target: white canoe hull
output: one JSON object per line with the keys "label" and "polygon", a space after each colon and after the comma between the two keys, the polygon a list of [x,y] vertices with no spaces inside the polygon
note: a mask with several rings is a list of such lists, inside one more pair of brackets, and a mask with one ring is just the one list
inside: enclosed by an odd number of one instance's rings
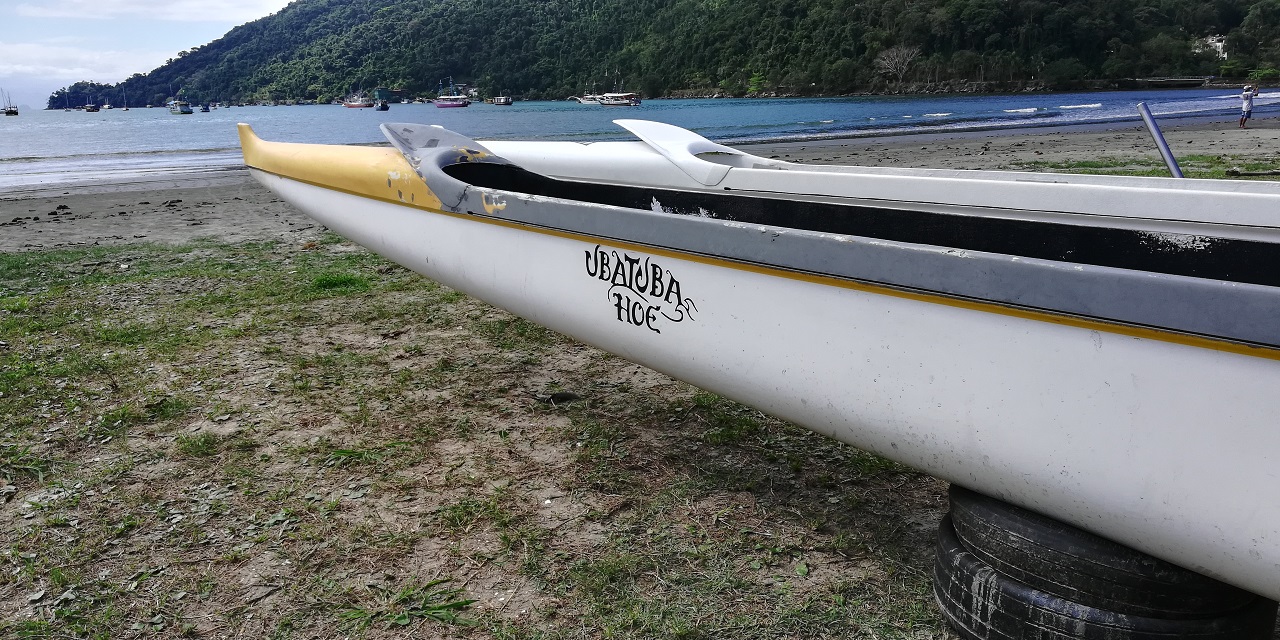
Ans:
{"label": "white canoe hull", "polygon": [[[1119,542],[1268,597],[1280,599],[1280,500],[1272,489],[1280,484],[1280,359],[1139,335],[871,286],[633,245],[365,197],[256,170],[255,177],[309,215],[349,239],[448,286],[612,353],[933,475],[1062,519]],[[633,281],[645,264],[661,266],[664,296]],[[620,284],[600,275],[600,252],[627,265]],[[670,278],[678,281],[680,308],[673,308]]]}

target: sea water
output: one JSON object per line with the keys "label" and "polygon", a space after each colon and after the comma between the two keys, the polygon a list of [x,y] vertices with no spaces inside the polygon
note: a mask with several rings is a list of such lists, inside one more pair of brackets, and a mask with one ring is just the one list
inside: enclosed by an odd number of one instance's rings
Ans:
{"label": "sea water", "polygon": [[[794,141],[901,134],[1139,121],[1136,103],[1145,101],[1159,120],[1190,116],[1221,117],[1225,123],[1234,122],[1240,103],[1237,90],[1200,88],[1179,90],[983,95],[883,96],[820,98],[647,100],[639,107],[605,107],[568,101],[518,101],[509,107],[478,103],[464,109],[436,109],[433,104],[393,104],[386,112],[330,105],[225,107],[178,116],[161,107],[98,111],[24,110],[19,117],[0,117],[0,192],[81,182],[87,179],[122,180],[238,167],[241,161],[235,124],[245,121],[267,140],[335,144],[383,144],[379,122],[411,122],[437,124],[476,139],[619,140],[631,137],[611,121],[620,118],[648,119],[678,125],[725,144]],[[1267,92],[1255,99],[1255,117],[1280,111],[1280,92]]]}

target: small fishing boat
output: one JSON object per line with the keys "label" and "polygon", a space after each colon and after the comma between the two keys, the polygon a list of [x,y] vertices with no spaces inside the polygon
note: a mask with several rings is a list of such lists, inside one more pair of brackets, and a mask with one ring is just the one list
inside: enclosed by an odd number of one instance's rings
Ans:
{"label": "small fishing boat", "polygon": [[598,103],[602,106],[640,106],[641,103],[640,94],[631,92],[623,92],[621,93],[607,93],[599,96]]}
{"label": "small fishing boat", "polygon": [[171,114],[178,115],[182,115],[193,114],[194,112],[189,102],[182,100],[171,100],[167,105]]}
{"label": "small fishing boat", "polygon": [[343,106],[349,108],[371,108],[375,106],[373,99],[362,93],[358,93],[348,96],[343,102]]}
{"label": "small fishing boat", "polygon": [[492,104],[500,106],[509,106],[513,104],[513,100],[512,97],[503,93],[502,95],[494,96],[492,100]]}
{"label": "small fishing boat", "polygon": [[434,99],[434,105],[438,108],[449,108],[466,107],[470,105],[470,101],[468,97],[463,95],[441,95]]}
{"label": "small fishing boat", "polygon": [[667,124],[618,119],[638,142],[476,141],[433,125],[383,124],[392,148],[265,142],[240,124],[244,159],[255,178],[328,228],[404,266],[556,331],[818,432],[1275,600],[1280,594],[1280,499],[1273,489],[1280,475],[1280,183],[1270,182],[800,165],[754,156]]}
{"label": "small fishing boat", "polygon": [[389,102],[386,100],[378,100],[374,110],[381,111],[389,111]]}
{"label": "small fishing boat", "polygon": [[470,105],[470,100],[468,96],[461,93],[455,86],[453,82],[453,77],[448,77],[449,89],[449,93],[445,95],[443,87],[443,79],[440,83],[437,96],[434,100],[434,103],[437,108],[455,108],[466,107]]}
{"label": "small fishing boat", "polygon": [[3,111],[5,116],[19,116],[19,107],[13,103],[10,95],[6,92],[0,90],[0,96],[3,100]]}
{"label": "small fishing boat", "polygon": [[100,111],[100,106],[95,104],[89,103],[91,104],[85,104],[82,111],[88,112],[95,113]]}

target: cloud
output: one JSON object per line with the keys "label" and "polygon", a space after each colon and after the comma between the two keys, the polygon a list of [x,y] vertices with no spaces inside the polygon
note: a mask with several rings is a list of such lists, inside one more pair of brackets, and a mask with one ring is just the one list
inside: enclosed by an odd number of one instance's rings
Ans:
{"label": "cloud", "polygon": [[141,18],[172,21],[199,22],[222,22],[243,23],[263,17],[286,6],[290,0],[125,0],[44,0],[39,3],[24,3],[16,5],[16,13],[21,16],[36,18],[71,18],[90,19]]}
{"label": "cloud", "polygon": [[166,59],[174,56],[176,52],[143,51],[139,50],[115,51],[29,43],[4,43],[5,56],[0,57],[0,77],[27,77],[63,81],[67,83],[86,80],[108,83],[118,82],[136,73],[148,71],[163,64]]}

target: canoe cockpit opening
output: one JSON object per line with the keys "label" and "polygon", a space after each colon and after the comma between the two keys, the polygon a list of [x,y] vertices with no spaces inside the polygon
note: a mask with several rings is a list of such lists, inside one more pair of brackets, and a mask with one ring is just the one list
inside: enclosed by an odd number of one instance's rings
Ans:
{"label": "canoe cockpit opening", "polygon": [[443,166],[444,173],[457,180],[478,187],[572,201],[671,214],[944,247],[1067,262],[1275,286],[1280,286],[1280,244],[1225,238],[1170,237],[1140,230],[1012,219],[908,208],[817,202],[715,191],[697,191],[570,181],[543,176],[506,162],[463,162]]}

